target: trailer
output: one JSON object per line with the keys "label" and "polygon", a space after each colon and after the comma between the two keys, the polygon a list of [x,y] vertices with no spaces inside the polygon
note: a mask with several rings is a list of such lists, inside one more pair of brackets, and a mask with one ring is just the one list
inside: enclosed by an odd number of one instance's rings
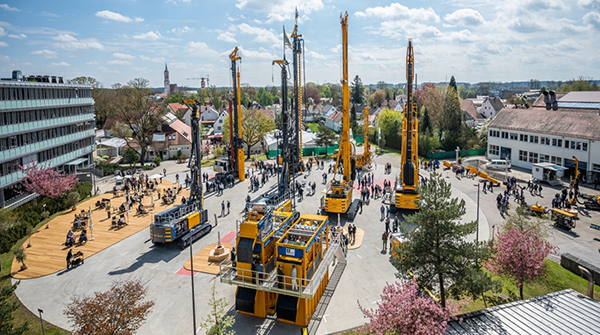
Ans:
{"label": "trailer", "polygon": [[564,175],[564,171],[568,169],[567,168],[550,163],[535,163],[532,167],[532,176],[534,180],[546,182],[554,186],[561,185],[560,177],[561,179]]}

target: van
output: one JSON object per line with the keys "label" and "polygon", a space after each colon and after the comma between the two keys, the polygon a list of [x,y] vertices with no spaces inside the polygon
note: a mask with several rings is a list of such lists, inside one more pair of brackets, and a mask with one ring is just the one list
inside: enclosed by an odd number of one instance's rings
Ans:
{"label": "van", "polygon": [[505,160],[496,160],[494,159],[489,161],[489,162],[485,164],[486,169],[495,170],[511,170],[511,164],[509,161]]}

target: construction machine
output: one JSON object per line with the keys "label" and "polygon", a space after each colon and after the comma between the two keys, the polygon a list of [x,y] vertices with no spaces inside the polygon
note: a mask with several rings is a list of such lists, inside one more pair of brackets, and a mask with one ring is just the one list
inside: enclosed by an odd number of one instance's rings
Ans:
{"label": "construction machine", "polygon": [[158,244],[171,243],[178,240],[178,245],[182,248],[186,247],[191,243],[209,233],[212,228],[208,220],[208,212],[204,208],[201,179],[201,148],[200,125],[198,109],[199,102],[192,100],[185,100],[184,103],[192,108],[191,122],[192,124],[192,137],[191,156],[188,163],[190,169],[191,183],[189,197],[185,203],[174,207],[155,215],[153,221],[150,225],[150,236],[153,244]]}
{"label": "construction machine", "polygon": [[[343,64],[343,78],[341,82],[343,86],[342,125],[342,132],[340,140],[339,153],[336,160],[335,172],[329,188],[326,192],[324,199],[324,210],[329,213],[348,213],[349,217],[353,218],[356,213],[357,201],[354,205],[352,196],[353,190],[353,181],[355,177],[356,160],[351,159],[351,150],[349,136],[349,99],[348,76],[348,41],[347,14],[341,16],[342,36]],[[341,180],[336,179],[340,166],[343,170]]]}
{"label": "construction machine", "polygon": [[302,74],[301,59],[304,45],[304,41],[301,34],[298,31],[298,12],[296,8],[296,22],[293,31],[291,35],[292,39],[291,44],[285,36],[284,44],[291,46],[293,57],[292,63],[293,69],[293,89],[292,112],[292,126],[294,129],[293,141],[290,142],[290,149],[292,152],[292,165],[298,167],[299,171],[303,170],[303,164],[302,129],[303,131],[302,122],[303,119],[302,114]]}
{"label": "construction machine", "polygon": [[237,61],[242,59],[237,53],[238,49],[236,46],[230,55],[233,87],[233,97],[229,102],[229,135],[229,156],[215,160],[213,168],[215,172],[225,174],[231,174],[241,181],[245,181],[245,164],[244,143],[242,137],[241,95],[240,84],[240,73],[238,70]]}
{"label": "construction machine", "polygon": [[403,110],[404,117],[402,127],[401,173],[395,182],[395,191],[393,195],[390,210],[395,213],[397,209],[415,210],[419,209],[420,198],[417,189],[419,185],[418,139],[417,105],[413,100],[414,59],[412,39],[409,39],[407,48],[406,67],[407,89],[407,102]]}

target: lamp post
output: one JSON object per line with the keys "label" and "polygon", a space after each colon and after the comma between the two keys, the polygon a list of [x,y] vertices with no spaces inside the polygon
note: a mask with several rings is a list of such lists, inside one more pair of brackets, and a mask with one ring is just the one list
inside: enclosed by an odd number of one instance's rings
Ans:
{"label": "lamp post", "polygon": [[89,206],[89,219],[90,225],[89,223],[90,233],[90,241],[94,241],[96,239],[93,236],[93,229],[94,227],[92,217],[92,213],[91,206]]}
{"label": "lamp post", "polygon": [[38,310],[40,317],[40,321],[42,329],[42,334],[46,335],[45,334],[45,332],[42,316],[43,310],[38,308]]}
{"label": "lamp post", "polygon": [[480,190],[480,183],[478,183],[477,186],[478,190],[477,191],[477,207],[476,220],[477,224],[476,235],[476,242],[478,242],[479,232],[479,208]]}
{"label": "lamp post", "polygon": [[196,321],[195,302],[194,281],[194,275],[193,258],[192,243],[193,245],[192,235],[191,233],[189,239],[188,237],[190,254],[191,270],[191,278],[192,300],[192,305],[193,321],[193,325],[194,329],[193,334],[195,335],[197,330],[196,325]]}
{"label": "lamp post", "polygon": [[92,173],[93,190],[93,195],[97,195],[97,193],[95,183],[95,174],[93,170],[94,168],[95,170],[95,163],[94,163],[89,166],[92,168],[91,175]]}

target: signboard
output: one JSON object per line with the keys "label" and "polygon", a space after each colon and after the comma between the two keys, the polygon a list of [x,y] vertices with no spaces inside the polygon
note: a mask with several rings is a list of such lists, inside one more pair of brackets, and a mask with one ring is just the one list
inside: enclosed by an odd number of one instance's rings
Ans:
{"label": "signboard", "polygon": [[184,100],[183,102],[186,104],[194,105],[197,103],[193,100]]}
{"label": "signboard", "polygon": [[302,249],[288,248],[281,246],[278,247],[278,252],[280,255],[284,255],[289,257],[302,258],[304,253]]}

